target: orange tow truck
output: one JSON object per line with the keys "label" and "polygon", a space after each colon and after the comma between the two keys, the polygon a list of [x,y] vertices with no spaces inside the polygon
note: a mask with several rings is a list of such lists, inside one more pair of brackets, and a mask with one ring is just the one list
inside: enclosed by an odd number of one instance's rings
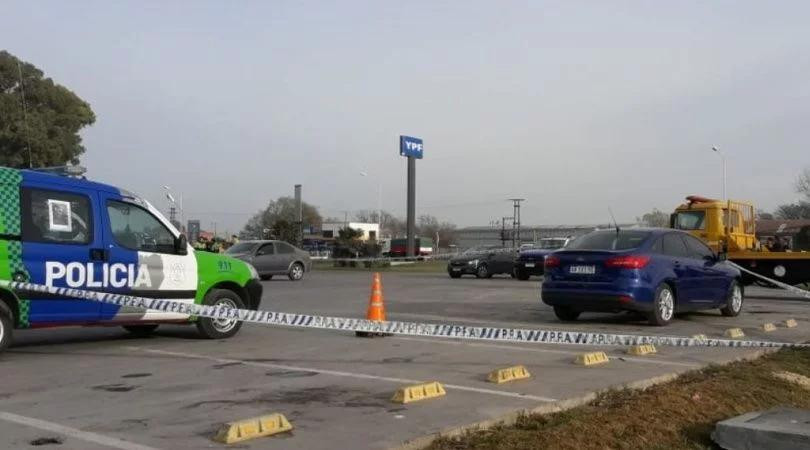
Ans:
{"label": "orange tow truck", "polygon": [[[756,236],[755,211],[752,203],[731,200],[725,201],[696,196],[687,196],[686,203],[679,205],[671,216],[670,223],[671,228],[684,230],[701,239],[717,252],[726,252],[729,260],[745,268],[769,278],[793,285],[810,282],[810,252],[772,251],[761,245]],[[752,275],[744,274],[744,282],[749,284],[758,280]]]}

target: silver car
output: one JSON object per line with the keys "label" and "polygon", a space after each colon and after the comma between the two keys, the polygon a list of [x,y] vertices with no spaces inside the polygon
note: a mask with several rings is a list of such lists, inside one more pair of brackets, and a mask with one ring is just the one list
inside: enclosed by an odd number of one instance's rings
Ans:
{"label": "silver car", "polygon": [[302,279],[305,273],[311,271],[312,265],[310,256],[307,252],[282,241],[272,240],[256,240],[254,241],[242,241],[229,248],[226,252],[229,256],[243,260],[253,265],[262,280],[269,280],[275,275],[287,275],[290,280],[297,281]]}

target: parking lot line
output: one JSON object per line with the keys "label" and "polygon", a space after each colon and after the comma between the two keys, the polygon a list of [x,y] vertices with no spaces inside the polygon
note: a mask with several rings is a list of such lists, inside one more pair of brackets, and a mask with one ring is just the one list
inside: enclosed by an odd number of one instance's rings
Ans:
{"label": "parking lot line", "polygon": [[[238,363],[248,366],[315,373],[334,376],[383,381],[401,384],[417,384],[426,381],[401,378],[388,377],[352,372],[339,371],[315,368],[284,365],[262,362],[216,357],[204,355],[136,347],[127,347],[128,349],[155,354],[193,359],[199,359],[212,361],[220,363]],[[554,402],[558,399],[525,394],[459,385],[442,383],[446,388],[477,393],[544,402]]]}
{"label": "parking lot line", "polygon": [[[506,350],[521,351],[543,353],[551,353],[569,355],[579,355],[583,351],[572,351],[552,349],[546,349],[512,345],[503,345],[443,339],[427,339],[414,337],[398,336],[394,339],[419,342],[436,343],[452,345],[465,345],[473,347],[501,349]],[[671,361],[663,360],[655,358],[638,358],[622,355],[616,356],[611,356],[611,358],[620,358],[626,361],[638,362],[642,363],[680,366],[694,368],[700,367],[700,364]]]}
{"label": "parking lot line", "polygon": [[106,436],[91,432],[84,431],[55,423],[2,411],[0,411],[0,420],[14,423],[55,433],[85,441],[113,448],[124,450],[157,450],[156,448],[142,445],[123,440],[118,438]]}

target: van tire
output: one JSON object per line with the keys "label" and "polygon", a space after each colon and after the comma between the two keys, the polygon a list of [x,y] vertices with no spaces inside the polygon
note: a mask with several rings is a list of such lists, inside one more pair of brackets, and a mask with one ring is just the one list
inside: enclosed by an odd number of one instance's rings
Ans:
{"label": "van tire", "polygon": [[0,353],[10,346],[13,338],[14,320],[12,312],[4,302],[0,301]]}
{"label": "van tire", "polygon": [[128,332],[134,336],[141,337],[145,337],[150,335],[158,328],[159,324],[146,324],[142,325],[126,325],[122,327]]}
{"label": "van tire", "polygon": [[[198,330],[202,337],[208,339],[224,339],[234,336],[242,326],[243,322],[233,319],[215,319],[198,317],[196,324]],[[236,292],[226,289],[213,289],[208,292],[203,300],[202,304],[208,306],[215,306],[220,305],[238,309],[245,309],[244,302]]]}

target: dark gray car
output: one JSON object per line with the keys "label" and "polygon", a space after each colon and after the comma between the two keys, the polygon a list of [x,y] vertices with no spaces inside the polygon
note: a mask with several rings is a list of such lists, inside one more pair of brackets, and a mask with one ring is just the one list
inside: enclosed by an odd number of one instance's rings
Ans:
{"label": "dark gray car", "polygon": [[307,252],[282,241],[272,240],[257,240],[253,241],[242,241],[229,248],[226,252],[229,256],[243,260],[253,265],[262,280],[269,280],[275,275],[286,275],[293,281],[301,280],[306,272],[310,272],[312,265],[310,256]]}

